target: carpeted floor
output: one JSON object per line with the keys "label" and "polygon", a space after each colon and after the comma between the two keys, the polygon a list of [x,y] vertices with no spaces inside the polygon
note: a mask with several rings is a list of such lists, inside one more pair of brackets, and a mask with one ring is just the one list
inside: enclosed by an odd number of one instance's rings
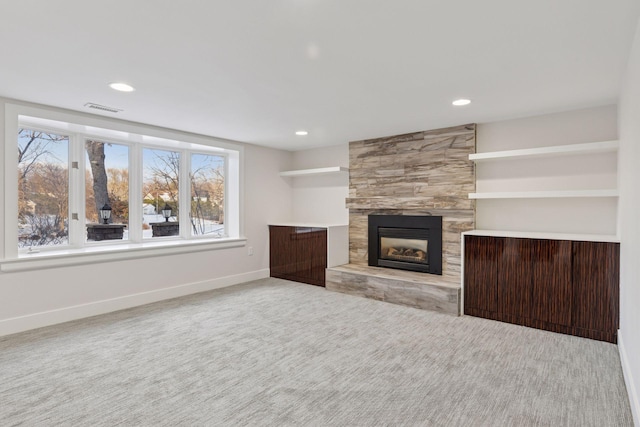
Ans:
{"label": "carpeted floor", "polygon": [[385,425],[431,426],[633,426],[617,350],[615,345],[471,317],[454,317],[326,291],[321,288],[272,278],[241,285],[0,338],[0,426],[212,426],[273,425],[362,426]]}

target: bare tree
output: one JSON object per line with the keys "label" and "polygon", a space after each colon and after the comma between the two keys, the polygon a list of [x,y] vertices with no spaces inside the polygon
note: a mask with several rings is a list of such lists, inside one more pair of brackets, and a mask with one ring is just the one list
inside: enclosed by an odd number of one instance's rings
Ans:
{"label": "bare tree", "polygon": [[174,215],[178,213],[179,172],[180,158],[180,153],[171,151],[164,155],[155,154],[156,164],[149,167],[152,177],[150,182],[145,182],[145,187],[152,193],[156,193],[156,199],[160,193],[167,195],[171,201],[172,209]]}
{"label": "bare tree", "polygon": [[20,247],[37,245],[36,246],[61,244],[66,240],[68,233],[68,179],[68,169],[56,163],[40,162],[34,164],[29,176],[29,198],[33,203],[34,207],[33,211],[24,212],[22,218],[28,232],[21,234],[18,245]]}
{"label": "bare tree", "polygon": [[191,203],[190,222],[195,235],[207,233],[207,223],[214,220],[220,222],[222,215],[222,206],[224,198],[224,177],[220,168],[209,165],[204,165],[190,172],[190,182],[192,199]]}
{"label": "bare tree", "polygon": [[108,191],[110,204],[112,208],[112,216],[114,221],[123,222],[127,222],[129,215],[129,174],[127,169],[117,168],[110,168],[106,170],[108,178]]}
{"label": "bare tree", "polygon": [[192,201],[191,205],[190,220],[193,231],[194,234],[199,235],[204,234],[206,230],[206,225],[204,221],[205,215],[205,205],[204,200],[209,201],[210,196],[200,184],[199,175],[203,175],[203,170],[200,168],[190,173],[190,178]]}
{"label": "bare tree", "polygon": [[69,137],[61,135],[53,134],[28,129],[20,128],[18,134],[19,142],[18,147],[18,161],[20,177],[24,180],[40,158],[52,154],[48,146],[52,143],[66,141]]}
{"label": "bare tree", "polygon": [[66,229],[63,225],[63,219],[58,215],[30,215],[26,217],[26,221],[33,233],[20,237],[18,243],[18,247],[24,247],[62,244],[66,239],[68,234]]}
{"label": "bare tree", "polygon": [[94,141],[87,141],[85,146],[89,159],[92,175],[92,183],[96,212],[98,212],[105,204],[109,204],[108,181],[105,165],[105,161],[104,142]]}
{"label": "bare tree", "polygon": [[67,136],[22,128],[18,132],[18,200],[19,226],[21,230],[18,245],[22,246],[60,244],[66,240],[67,234],[68,196],[68,170],[65,159],[60,159],[55,156],[56,147],[54,145],[69,141]]}
{"label": "bare tree", "polygon": [[19,217],[23,220],[25,215],[30,211],[30,197],[29,180],[34,168],[40,162],[48,158],[54,157],[51,150],[51,145],[57,143],[68,140],[66,136],[54,134],[33,130],[21,128],[18,132],[18,199]]}

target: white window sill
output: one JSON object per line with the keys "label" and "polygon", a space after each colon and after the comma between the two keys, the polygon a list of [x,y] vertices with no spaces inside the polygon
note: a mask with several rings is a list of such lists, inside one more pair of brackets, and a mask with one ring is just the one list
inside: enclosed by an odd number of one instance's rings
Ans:
{"label": "white window sill", "polygon": [[246,245],[246,238],[223,238],[221,239],[183,240],[169,240],[149,242],[85,247],[80,249],[72,249],[19,254],[18,259],[8,259],[0,260],[0,270],[4,272],[10,272],[97,263],[176,254],[241,247]]}

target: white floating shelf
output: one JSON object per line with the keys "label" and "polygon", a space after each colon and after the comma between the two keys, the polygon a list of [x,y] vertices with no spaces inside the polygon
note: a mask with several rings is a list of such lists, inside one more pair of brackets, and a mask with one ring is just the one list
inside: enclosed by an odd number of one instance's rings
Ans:
{"label": "white floating shelf", "polygon": [[349,169],[345,167],[336,166],[334,167],[329,167],[299,170],[285,171],[280,172],[279,175],[285,177],[311,176],[314,175],[335,174],[349,171]]}
{"label": "white floating shelf", "polygon": [[595,153],[602,152],[616,151],[620,145],[618,140],[607,141],[565,145],[513,150],[470,154],[468,159],[476,161],[498,159],[526,157],[548,156],[552,155],[567,154]]}
{"label": "white floating shelf", "polygon": [[580,190],[558,191],[531,191],[507,192],[469,193],[469,199],[511,199],[534,198],[572,198],[609,197],[618,197],[618,190],[612,189],[607,189],[603,190]]}

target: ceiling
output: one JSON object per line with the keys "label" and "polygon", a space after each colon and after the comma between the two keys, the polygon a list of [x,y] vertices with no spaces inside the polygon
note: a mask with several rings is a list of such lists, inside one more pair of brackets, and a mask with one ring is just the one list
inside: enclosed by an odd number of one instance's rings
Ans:
{"label": "ceiling", "polygon": [[[288,150],[298,150],[473,122],[479,123],[614,103],[617,98],[640,9],[638,0],[239,0],[115,0],[100,2],[81,0],[0,0],[0,96],[87,112],[87,101],[117,108],[123,112],[96,114]],[[131,93],[115,92],[107,84],[123,81],[137,88]],[[452,100],[467,97],[473,102],[464,108],[451,106]],[[310,133],[303,137],[293,134],[302,128]]]}

